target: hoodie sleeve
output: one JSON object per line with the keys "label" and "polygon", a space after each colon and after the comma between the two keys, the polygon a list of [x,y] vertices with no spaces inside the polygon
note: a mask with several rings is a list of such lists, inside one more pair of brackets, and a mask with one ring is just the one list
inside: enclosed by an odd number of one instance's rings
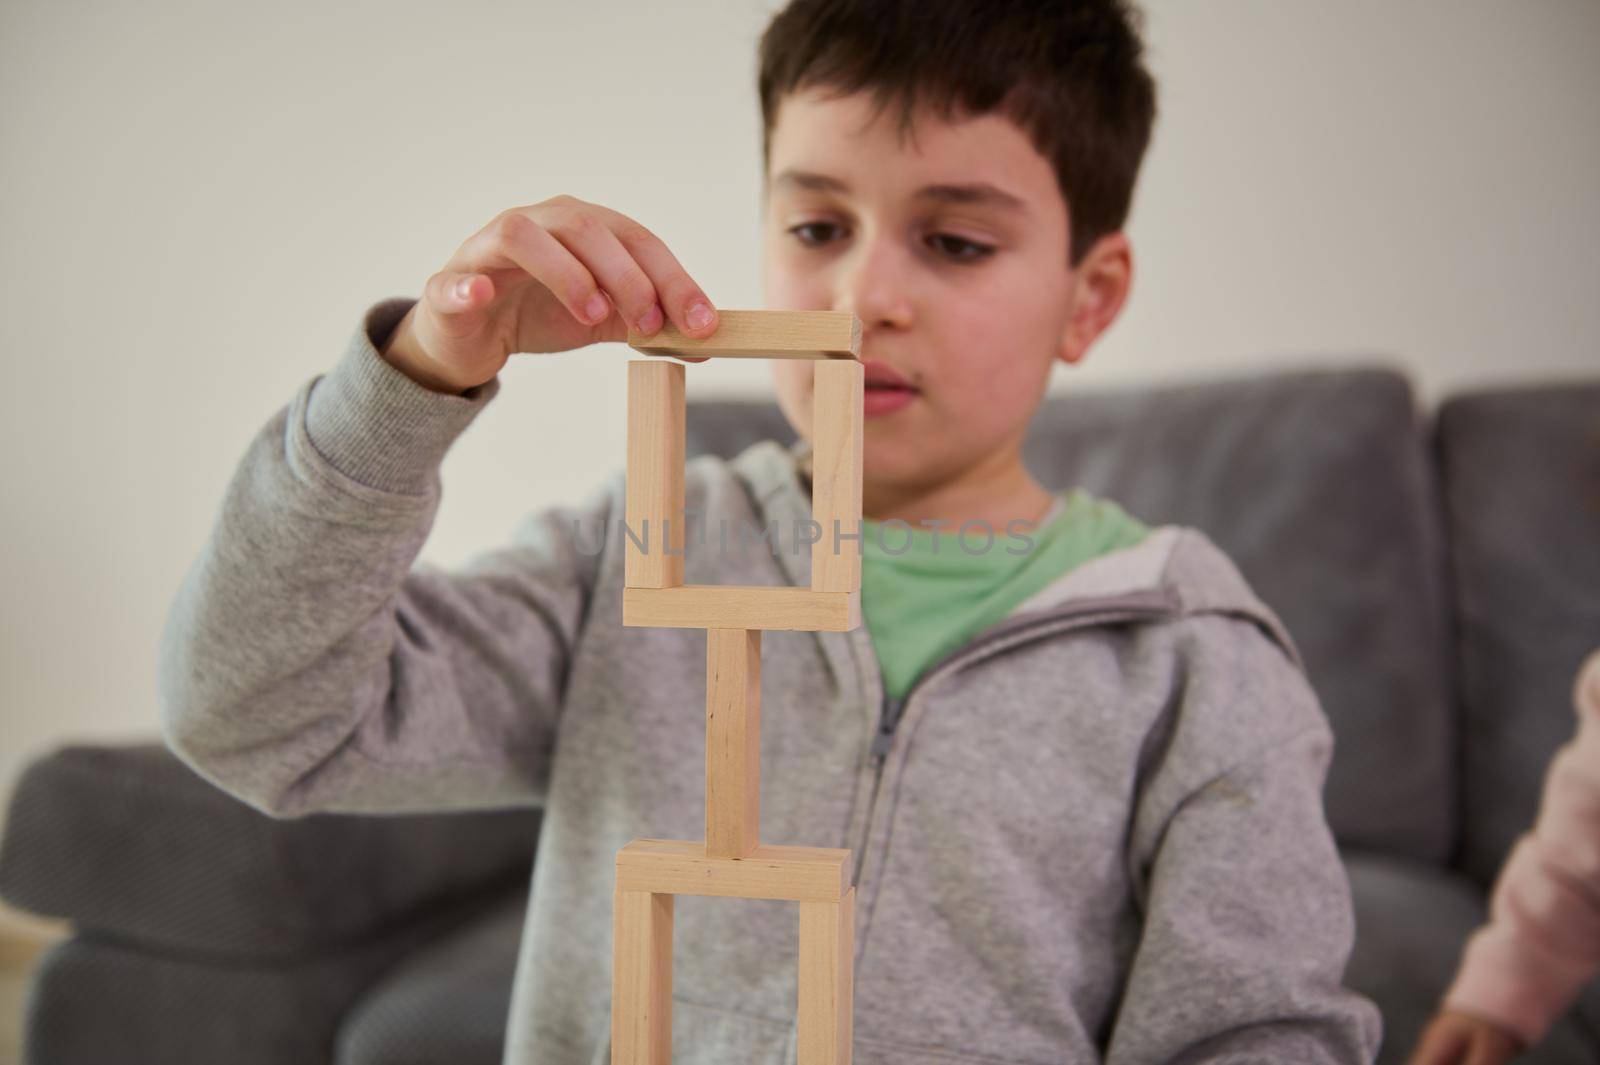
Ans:
{"label": "hoodie sleeve", "polygon": [[1578,719],[1576,735],[1556,753],[1547,772],[1540,810],[1533,829],[1517,840],[1492,892],[1489,922],[1470,937],[1454,980],[1444,997],[1444,1007],[1484,1016],[1515,1034],[1530,1048],[1542,1041],[1549,1028],[1600,969],[1600,649],[1587,658],[1574,683],[1573,700]]}
{"label": "hoodie sleeve", "polygon": [[1128,856],[1143,926],[1106,1056],[1107,1065],[1153,1065],[1158,1062],[1231,1063],[1273,1061],[1354,1065],[1373,1061],[1381,1033],[1381,1015],[1369,1000],[1341,986],[1355,934],[1349,884],[1323,811],[1322,790],[1333,738],[1310,683],[1276,644],[1245,620],[1215,616],[1193,620],[1194,648],[1185,667],[1175,711],[1141,792]]}
{"label": "hoodie sleeve", "polygon": [[389,365],[376,350],[414,300],[392,298],[370,306],[332,371],[312,379],[254,436],[229,482],[208,539],[187,572],[168,611],[158,654],[158,689],[163,737],[178,756],[209,781],[272,817],[291,817],[313,812],[398,812],[538,804],[543,798],[569,655],[586,610],[596,559],[578,549],[577,533],[605,520],[611,494],[600,491],[581,509],[549,509],[527,518],[507,546],[480,554],[455,573],[416,563],[441,499],[439,466],[449,446],[498,392],[498,377],[459,396],[430,392]]}

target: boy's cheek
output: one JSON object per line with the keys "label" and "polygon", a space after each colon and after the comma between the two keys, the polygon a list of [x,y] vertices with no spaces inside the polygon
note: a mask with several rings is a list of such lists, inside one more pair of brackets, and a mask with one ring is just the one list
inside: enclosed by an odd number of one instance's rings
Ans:
{"label": "boy's cheek", "polygon": [[813,272],[807,270],[775,242],[778,238],[768,235],[763,255],[762,274],[767,307],[774,309],[819,309],[806,301],[811,292],[819,287]]}
{"label": "boy's cheek", "polygon": [[829,267],[821,263],[769,250],[763,262],[763,283],[765,306],[771,309],[794,310],[836,310],[833,280]]}

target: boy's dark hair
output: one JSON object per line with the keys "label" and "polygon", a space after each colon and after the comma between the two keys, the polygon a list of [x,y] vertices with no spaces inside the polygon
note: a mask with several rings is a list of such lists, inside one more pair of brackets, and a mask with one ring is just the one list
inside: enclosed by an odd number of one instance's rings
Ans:
{"label": "boy's dark hair", "polygon": [[771,22],[760,40],[758,85],[762,109],[764,170],[770,162],[770,137],[782,96],[812,86],[848,94],[867,89],[874,95],[876,114],[892,101],[900,102],[900,136],[910,133],[916,107],[927,104],[946,120],[998,111],[1027,132],[1037,150],[1052,162],[1071,219],[1070,263],[1075,266],[1098,238],[1123,227],[1156,112],[1155,82],[1142,63],[1141,16],[1128,0],[792,0]]}

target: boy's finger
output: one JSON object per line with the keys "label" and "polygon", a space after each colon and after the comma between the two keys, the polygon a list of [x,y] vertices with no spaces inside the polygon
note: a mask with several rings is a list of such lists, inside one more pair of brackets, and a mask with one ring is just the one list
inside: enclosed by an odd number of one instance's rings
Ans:
{"label": "boy's finger", "polygon": [[610,223],[622,245],[650,278],[666,314],[680,331],[697,339],[703,339],[715,331],[718,321],[713,303],[693,280],[664,242],[646,227],[625,215],[607,208],[596,207]]}
{"label": "boy's finger", "polygon": [[593,205],[562,205],[545,209],[543,226],[584,265],[623,315],[625,323],[642,333],[653,334],[662,325],[662,311],[658,304],[657,290],[650,278],[611,230]]}
{"label": "boy's finger", "polygon": [[591,326],[604,322],[611,315],[611,305],[588,268],[560,241],[536,220],[518,210],[501,215],[495,223],[470,239],[450,265],[460,269],[484,269],[494,266],[508,266],[520,269],[551,291],[579,322]]}
{"label": "boy's finger", "polygon": [[1464,1065],[1503,1065],[1508,1060],[1500,1041],[1487,1032],[1472,1041],[1468,1052],[1462,1060]]}
{"label": "boy's finger", "polygon": [[1445,1019],[1436,1017],[1425,1029],[1417,1045],[1406,1065],[1458,1065],[1465,1047],[1458,1030]]}

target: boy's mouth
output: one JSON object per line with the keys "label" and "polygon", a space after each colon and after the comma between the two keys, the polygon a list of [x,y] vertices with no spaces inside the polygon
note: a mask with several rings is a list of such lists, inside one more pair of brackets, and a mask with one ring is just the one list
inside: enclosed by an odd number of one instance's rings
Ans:
{"label": "boy's mouth", "polygon": [[864,415],[868,417],[886,414],[902,408],[911,402],[920,392],[905,377],[884,363],[866,360],[863,364],[864,392]]}

